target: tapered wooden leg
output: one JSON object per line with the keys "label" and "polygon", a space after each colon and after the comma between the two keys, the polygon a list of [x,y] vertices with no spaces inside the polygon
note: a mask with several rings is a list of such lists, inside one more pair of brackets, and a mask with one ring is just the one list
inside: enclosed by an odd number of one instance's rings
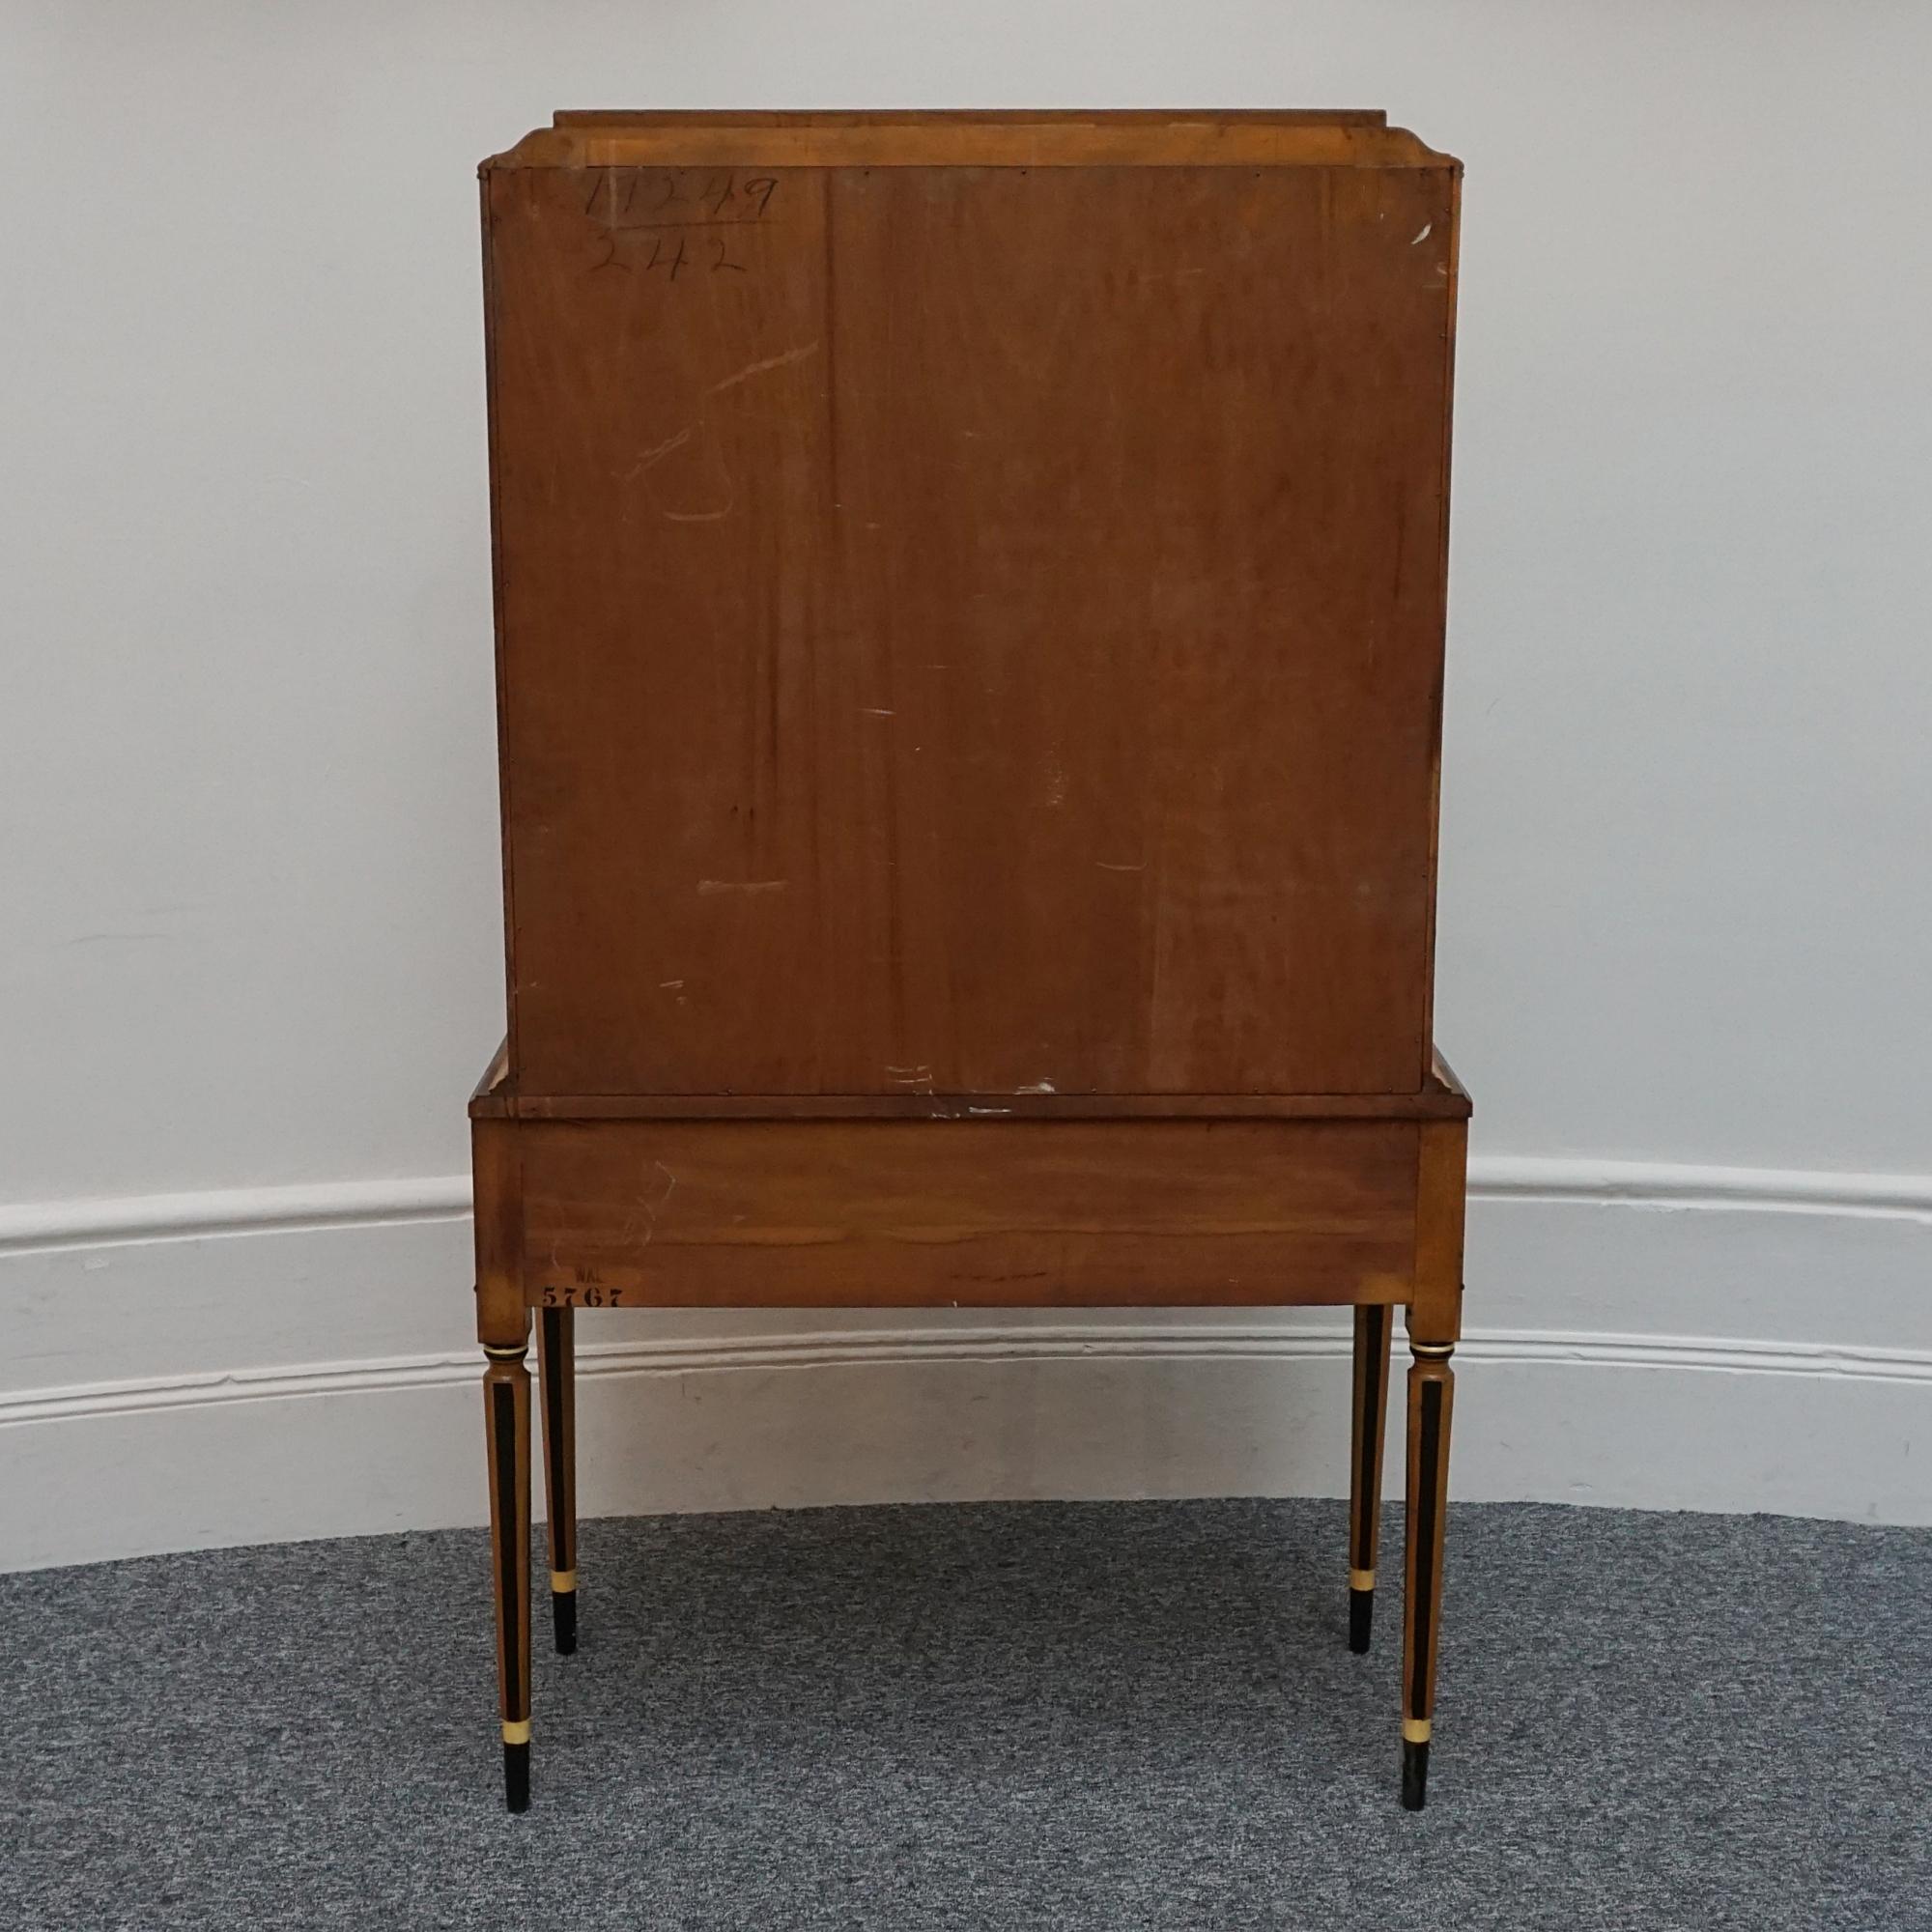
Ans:
{"label": "tapered wooden leg", "polygon": [[1440,1617],[1449,1436],[1454,1379],[1450,1366],[1451,1345],[1411,1342],[1413,1362],[1408,1375],[1406,1629],[1405,1633],[1402,1803],[1407,1809],[1422,1809],[1425,1804]]}
{"label": "tapered wooden leg", "polygon": [[548,1535],[554,1647],[559,1654],[572,1654],[577,1649],[577,1588],[574,1377],[574,1308],[566,1307],[541,1311],[538,1333]]}
{"label": "tapered wooden leg", "polygon": [[1372,1630],[1393,1309],[1386,1305],[1362,1305],[1354,1309],[1350,1530],[1350,1648],[1358,1654],[1369,1651]]}
{"label": "tapered wooden leg", "polygon": [[485,1347],[488,1359],[484,1379],[501,1719],[507,1807],[514,1812],[527,1810],[529,1800],[530,1682],[530,1467],[529,1378],[525,1365],[526,1344],[515,1347]]}

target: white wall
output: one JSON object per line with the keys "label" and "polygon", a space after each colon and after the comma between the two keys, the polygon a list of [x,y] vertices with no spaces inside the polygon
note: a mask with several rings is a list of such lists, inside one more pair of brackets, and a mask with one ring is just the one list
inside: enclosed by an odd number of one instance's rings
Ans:
{"label": "white wall", "polygon": [[[1373,103],[1466,160],[1438,1035],[1479,1098],[1471,1360],[1458,1488],[1677,1502],[1932,1515],[1906,1460],[1932,1435],[1932,1332],[1924,1316],[1932,1163],[1927,618],[1932,597],[1932,242],[1918,149],[1932,14],[1922,4],[561,4],[15,0],[0,13],[0,1564],[476,1514],[469,1429],[443,1426],[469,1328],[461,1234],[462,1098],[500,1029],[474,162],[564,104]],[[1251,1322],[1205,1355],[1162,1340],[1014,1340],[941,1359],[903,1322],[854,1365],[774,1371],[734,1342],[703,1373],[731,1425],[677,1447],[611,1506],[839,1493],[1095,1492],[1197,1486],[1326,1487],[1336,1459],[1269,1431],[1300,1376],[1331,1388],[1333,1356],[1254,1338]],[[1054,1382],[1053,1428],[985,1434],[923,1474],[885,1435],[758,1447],[798,1388],[854,1375],[915,1435],[967,1385]],[[660,1423],[688,1369],[634,1333],[599,1387]],[[1119,1375],[1132,1375],[1154,1435],[1121,1435]],[[722,1345],[724,1326],[676,1321],[650,1331]]]}

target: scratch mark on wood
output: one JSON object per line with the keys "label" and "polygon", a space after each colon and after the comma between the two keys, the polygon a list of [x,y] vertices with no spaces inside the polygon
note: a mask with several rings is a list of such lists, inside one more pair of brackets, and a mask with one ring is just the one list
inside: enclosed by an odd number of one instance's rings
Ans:
{"label": "scratch mark on wood", "polygon": [[1050,1094],[1057,1091],[1053,1083],[1047,1080],[1042,1080],[1036,1083],[1019,1087],[1014,1091],[1018,1094]]}
{"label": "scratch mark on wood", "polygon": [[639,1245],[648,1247],[654,1236],[660,1213],[668,1205],[677,1185],[676,1176],[663,1162],[653,1159],[652,1166],[665,1178],[667,1184],[661,1196],[654,1202],[641,1195],[638,1198],[647,1219]]}
{"label": "scratch mark on wood", "polygon": [[789,883],[786,879],[748,881],[703,879],[697,883],[698,895],[712,895],[724,894],[766,894],[785,890]]}
{"label": "scratch mark on wood", "polygon": [[694,423],[641,453],[639,460],[621,480],[630,481],[689,440],[699,426]]}
{"label": "scratch mark on wood", "polygon": [[[806,342],[794,350],[784,350],[750,364],[699,392],[699,396],[719,396],[758,375],[817,354],[818,342]],[[701,415],[661,442],[655,442],[624,472],[623,483],[627,483],[691,440],[706,423]],[[721,510],[668,510],[664,513],[675,524],[712,524],[730,513],[730,503]]]}
{"label": "scratch mark on wood", "polygon": [[711,385],[703,392],[707,395],[720,394],[762,373],[799,361],[818,351],[821,342],[814,341],[753,362],[734,374]]}
{"label": "scratch mark on wood", "polygon": [[1146,867],[1145,862],[1133,864],[1103,862],[1096,862],[1098,868],[1116,872],[1136,873],[1145,871]]}

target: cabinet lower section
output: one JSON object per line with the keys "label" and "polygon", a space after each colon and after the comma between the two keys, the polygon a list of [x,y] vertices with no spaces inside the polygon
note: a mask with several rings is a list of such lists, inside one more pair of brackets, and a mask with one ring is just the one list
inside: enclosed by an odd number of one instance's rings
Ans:
{"label": "cabinet lower section", "polygon": [[477,1121],[479,1203],[484,1293],[527,1306],[791,1306],[1233,1305],[1408,1301],[1417,1273],[1419,1172],[1424,1136],[1462,1133],[1462,1124],[1401,1121]]}

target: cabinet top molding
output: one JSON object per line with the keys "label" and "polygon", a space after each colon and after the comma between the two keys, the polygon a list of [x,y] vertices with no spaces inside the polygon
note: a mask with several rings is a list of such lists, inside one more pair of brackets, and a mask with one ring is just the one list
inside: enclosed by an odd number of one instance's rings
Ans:
{"label": "cabinet top molding", "polygon": [[531,131],[507,152],[486,158],[480,171],[677,165],[833,167],[868,166],[1079,167],[1246,165],[1461,170],[1460,160],[1434,150],[1374,109],[1065,110],[869,110],[866,111],[580,110],[556,112],[552,127]]}

